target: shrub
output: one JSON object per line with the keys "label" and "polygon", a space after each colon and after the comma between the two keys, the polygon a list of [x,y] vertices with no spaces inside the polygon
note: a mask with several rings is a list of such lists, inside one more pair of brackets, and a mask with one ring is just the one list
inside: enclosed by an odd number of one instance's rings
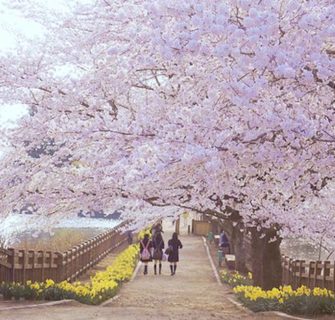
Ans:
{"label": "shrub", "polygon": [[[67,294],[64,291],[64,290],[57,286],[51,286],[53,287],[46,288],[43,292],[43,298],[46,300],[61,300],[66,299]],[[74,296],[73,297],[74,299]]]}
{"label": "shrub", "polygon": [[15,300],[19,300],[19,299],[24,297],[25,287],[25,286],[19,283],[15,283],[15,281],[10,288],[12,295],[13,296]]}
{"label": "shrub", "polygon": [[11,288],[12,284],[10,283],[2,282],[0,286],[0,292],[3,296],[4,299],[7,300],[12,298],[13,296],[13,294]]}

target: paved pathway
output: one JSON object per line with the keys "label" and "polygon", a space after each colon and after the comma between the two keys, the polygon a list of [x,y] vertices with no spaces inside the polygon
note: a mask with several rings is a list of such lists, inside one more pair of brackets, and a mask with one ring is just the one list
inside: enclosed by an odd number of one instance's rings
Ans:
{"label": "paved pathway", "polygon": [[[190,320],[225,319],[229,320],[240,319],[267,319],[276,320],[282,318],[272,315],[253,315],[237,308],[228,298],[233,296],[229,288],[218,284],[211,268],[201,237],[189,236],[182,236],[181,240],[184,246],[180,253],[181,260],[178,266],[176,275],[171,277],[168,264],[164,262],[162,275],[154,275],[152,263],[149,267],[149,275],[143,276],[143,265],[134,280],[124,285],[117,298],[101,306],[84,306],[75,302],[70,305],[64,306],[41,307],[33,309],[28,309],[0,311],[0,320],[7,320],[21,319],[30,320],[78,320],[137,319],[141,320],[154,319],[163,320],[167,319],[180,320]],[[170,233],[166,232],[163,236],[167,242]]]}
{"label": "paved pathway", "polygon": [[109,305],[116,307],[141,309],[145,320],[156,316],[156,319],[236,319],[241,318],[241,312],[231,303],[226,299],[222,299],[223,294],[228,295],[227,290],[217,283],[208,260],[203,243],[202,238],[190,236],[180,237],[184,247],[180,252],[181,261],[178,265],[176,275],[171,277],[168,263],[164,263],[162,275],[153,275],[153,266],[149,264],[149,275],[143,275],[143,266],[139,271],[136,280],[124,286],[119,299]]}

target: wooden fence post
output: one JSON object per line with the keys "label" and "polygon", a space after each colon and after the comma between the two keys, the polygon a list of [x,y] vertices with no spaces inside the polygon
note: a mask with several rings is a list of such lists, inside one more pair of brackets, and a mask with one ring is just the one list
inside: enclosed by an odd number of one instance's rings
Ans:
{"label": "wooden fence post", "polygon": [[22,280],[21,278],[22,282],[24,282],[26,281],[26,252],[27,251],[23,250],[18,251],[22,253]]}
{"label": "wooden fence post", "polygon": [[41,277],[40,281],[43,281],[45,276],[45,253],[44,251],[40,251],[41,255],[42,266],[41,271]]}
{"label": "wooden fence post", "polygon": [[15,282],[15,249],[13,248],[9,248],[11,249],[8,249],[10,253],[10,257],[9,261],[11,265],[11,269],[10,280],[13,282]]}
{"label": "wooden fence post", "polygon": [[330,273],[329,270],[330,272],[330,261],[324,261],[323,264],[323,271],[322,284],[323,288],[326,288],[327,286],[327,278]]}
{"label": "wooden fence post", "polygon": [[313,279],[313,288],[317,287],[316,286],[317,278],[317,272],[318,262],[320,261],[316,261],[314,264],[314,268]]}
{"label": "wooden fence post", "polygon": [[36,264],[35,257],[35,251],[31,250],[28,251],[29,257],[31,256],[31,262],[30,279],[28,280],[31,280],[35,278],[35,262]]}
{"label": "wooden fence post", "polygon": [[292,261],[294,261],[290,258],[289,257],[288,264],[288,275],[289,283],[292,284]]}

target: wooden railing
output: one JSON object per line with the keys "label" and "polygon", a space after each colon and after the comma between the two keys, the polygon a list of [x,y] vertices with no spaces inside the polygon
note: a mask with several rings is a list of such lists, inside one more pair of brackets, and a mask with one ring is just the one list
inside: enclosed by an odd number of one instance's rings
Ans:
{"label": "wooden railing", "polygon": [[[316,287],[326,288],[335,291],[335,261],[315,261],[295,260],[283,255],[281,260],[282,268],[282,285],[291,285],[295,289],[303,285],[304,285],[312,289]],[[252,261],[251,238],[245,235],[244,241],[246,256],[246,265],[248,270],[252,271]]]}
{"label": "wooden railing", "polygon": [[76,279],[87,270],[97,263],[115,248],[116,248],[128,240],[126,235],[119,230],[128,223],[124,222],[114,228],[80,244],[63,253],[48,251],[18,250],[13,248],[7,249],[0,248],[0,281],[11,282],[24,282],[28,280],[41,282],[47,279],[52,279],[58,282],[64,280],[72,281]]}
{"label": "wooden railing", "polygon": [[[282,267],[282,285],[291,285],[295,289],[303,285],[304,285],[312,289],[316,287],[326,288],[335,291],[335,261],[314,261],[296,260],[286,256],[282,255],[281,261]],[[244,241],[247,249],[246,252],[246,263],[249,270],[252,270],[251,255],[251,239],[247,236]]]}
{"label": "wooden railing", "polygon": [[282,257],[283,277],[283,284],[290,284],[294,288],[304,285],[310,288],[318,287],[330,289],[335,291],[335,270],[334,268],[335,262],[325,261],[311,261],[307,262],[304,260],[294,260],[288,257],[284,256]]}

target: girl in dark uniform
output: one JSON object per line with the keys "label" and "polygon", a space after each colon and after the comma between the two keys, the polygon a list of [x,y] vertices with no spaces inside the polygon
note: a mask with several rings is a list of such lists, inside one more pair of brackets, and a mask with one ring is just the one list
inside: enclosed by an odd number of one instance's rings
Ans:
{"label": "girl in dark uniform", "polygon": [[182,243],[178,238],[177,232],[173,233],[172,237],[173,238],[168,241],[168,251],[169,253],[168,260],[170,263],[171,276],[172,274],[173,276],[176,272],[177,267],[177,263],[179,260],[179,249],[183,248],[182,247]]}
{"label": "girl in dark uniform", "polygon": [[153,251],[154,269],[154,273],[156,276],[157,272],[157,261],[159,265],[159,274],[161,274],[162,266],[163,253],[164,245],[164,240],[163,240],[161,232],[157,232],[156,230],[155,236],[153,239],[153,246],[154,250]]}

